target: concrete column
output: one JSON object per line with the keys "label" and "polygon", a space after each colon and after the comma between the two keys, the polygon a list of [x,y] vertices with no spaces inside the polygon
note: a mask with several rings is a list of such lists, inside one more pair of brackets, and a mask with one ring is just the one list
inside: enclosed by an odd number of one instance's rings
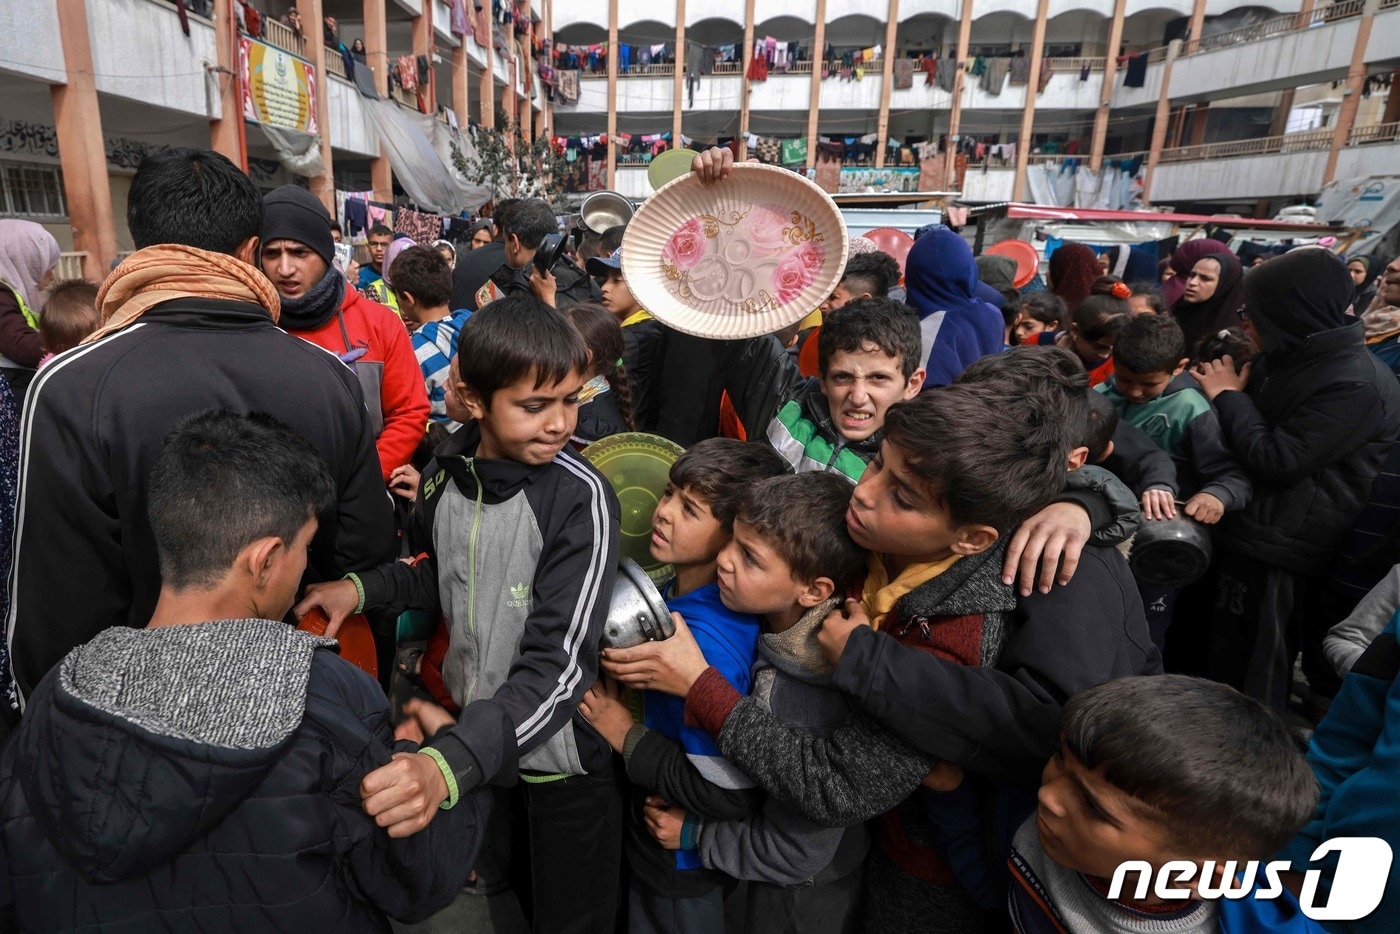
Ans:
{"label": "concrete column", "polygon": [[1367,72],[1365,53],[1380,0],[1367,0],[1362,13],[1348,73],[1346,86],[1322,179],[1321,185],[1326,185],[1335,179],[1340,150],[1346,145],[1355,121]]}
{"label": "concrete column", "polygon": [[1287,120],[1295,100],[1296,91],[1292,88],[1280,92],[1279,102],[1275,109],[1267,135],[1270,137],[1283,135],[1287,128]]}
{"label": "concrete column", "polygon": [[1144,177],[1143,202],[1150,205],[1150,192],[1154,173],[1165,144],[1170,116],[1169,88],[1174,64],[1183,46],[1181,40],[1174,40],[1169,44],[1163,72],[1161,90],[1154,120],[1153,133]]}
{"label": "concrete column", "polygon": [[51,85],[51,95],[62,173],[75,250],[87,252],[83,262],[83,276],[97,282],[104,280],[117,253],[114,218],[101,118],[93,70],[86,0],[70,0],[58,4],[59,28],[67,75],[67,85]]}
{"label": "concrete column", "polygon": [[534,45],[534,25],[532,16],[523,44],[518,48],[518,73],[521,77],[523,91],[521,95],[520,106],[523,110],[523,114],[518,113],[518,118],[527,146],[533,143],[535,133],[533,104],[534,78],[531,67]]}
{"label": "concrete column", "polygon": [[484,32],[478,28],[477,33],[478,42],[483,46],[484,65],[482,70],[479,97],[481,111],[479,117],[481,126],[490,129],[495,129],[494,43],[493,38],[495,26],[490,15],[491,5],[483,0],[484,10],[479,17],[478,26],[485,24],[486,28]]}
{"label": "concrete column", "polygon": [[1196,47],[1200,39],[1206,10],[1206,0],[1194,0],[1193,10],[1188,23],[1187,43],[1182,54],[1190,54]]}
{"label": "concrete column", "polygon": [[[542,98],[542,108],[540,117],[541,125],[541,136],[553,137],[553,124],[552,119],[553,113],[551,100],[547,95]],[[549,38],[552,51],[553,47],[552,14],[552,0],[542,0],[543,6],[545,29],[545,35]]]}
{"label": "concrete column", "polygon": [[1126,8],[1126,0],[1116,0],[1110,27],[1099,106],[1096,111],[1091,146],[1090,169],[1097,172],[1101,169],[1103,158],[1117,66],[1117,56],[1121,41]]}
{"label": "concrete column", "polygon": [[429,77],[427,86],[423,91],[430,113],[436,113],[435,76],[435,69],[432,62],[433,33],[432,18],[432,0],[425,0],[422,4],[423,13],[412,19],[412,49],[415,56],[427,56],[429,63]]}
{"label": "concrete column", "polygon": [[824,57],[826,8],[826,0],[816,0],[816,17],[811,84],[807,132],[807,155],[806,168],[813,169],[817,164],[818,126]]}
{"label": "concrete column", "polygon": [[885,162],[888,133],[890,98],[892,91],[892,73],[897,33],[899,0],[889,0],[883,55],[881,102],[877,125],[876,168],[884,168]]}
{"label": "concrete column", "polygon": [[956,143],[960,133],[960,122],[963,91],[965,80],[965,71],[963,64],[968,54],[973,11],[973,0],[962,0],[958,39],[955,55],[955,75],[949,119],[948,144],[945,156],[945,186],[952,191],[957,185],[956,150]]}
{"label": "concrete column", "polygon": [[1024,195],[1038,90],[1043,62],[1043,52],[1049,0],[1039,0],[1036,19],[1033,31],[1031,62],[1028,83],[1026,90],[1026,103],[1023,111],[1016,156],[1017,161],[1013,192],[1013,201],[1021,201]]}
{"label": "concrete column", "polygon": [[[366,63],[373,71],[375,87],[381,98],[388,98],[388,68],[387,30],[385,0],[364,0],[363,9],[366,53]],[[372,196],[375,200],[389,202],[393,200],[392,172],[388,158],[384,154],[381,146],[380,156],[371,159],[371,182]],[[319,19],[310,22],[309,29],[313,43],[320,34],[321,25]]]}
{"label": "concrete column", "polygon": [[232,0],[215,0],[214,16],[217,71],[210,74],[208,78],[219,91],[219,117],[210,121],[211,148],[225,156],[246,171],[246,147],[241,102],[239,67],[236,30],[232,13]]}
{"label": "concrete column", "polygon": [[469,104],[469,62],[466,44],[467,40],[463,35],[451,55],[452,71],[452,96],[453,108],[460,127],[466,128],[470,119]]}
{"label": "concrete column", "polygon": [[607,154],[606,169],[607,189],[614,190],[616,186],[617,153],[615,139],[617,131],[617,94],[618,72],[618,0],[609,0],[608,41],[608,96],[607,141],[606,150]]}
{"label": "concrete column", "polygon": [[686,67],[686,0],[676,0],[676,33],[674,58],[672,139],[671,148],[682,148],[683,120],[685,101],[683,95],[685,91],[684,75]]}
{"label": "concrete column", "polygon": [[320,154],[325,172],[309,179],[309,190],[318,196],[331,215],[335,216],[334,172],[328,113],[328,93],[327,84],[329,77],[325,67],[327,51],[323,42],[321,26],[323,15],[322,0],[297,0],[297,7],[307,33],[307,40],[303,44],[303,53],[315,70],[317,78],[316,96],[313,104],[316,108]]}
{"label": "concrete column", "polygon": [[738,162],[748,158],[747,137],[749,130],[749,91],[747,74],[753,58],[755,22],[755,0],[746,0],[744,41],[742,61],[740,118],[738,132]]}

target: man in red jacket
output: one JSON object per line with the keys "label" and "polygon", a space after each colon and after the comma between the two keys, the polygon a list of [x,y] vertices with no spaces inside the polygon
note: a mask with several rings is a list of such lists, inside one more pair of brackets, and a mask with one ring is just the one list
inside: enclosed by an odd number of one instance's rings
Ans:
{"label": "man in red jacket", "polygon": [[419,444],[429,419],[429,400],[407,331],[392,309],[359,295],[333,266],[334,245],[329,214],[319,200],[306,189],[287,184],[265,195],[261,240],[261,266],[281,296],[281,324],[284,329],[339,356],[357,373],[368,406],[382,472],[386,483],[393,470],[408,462]]}

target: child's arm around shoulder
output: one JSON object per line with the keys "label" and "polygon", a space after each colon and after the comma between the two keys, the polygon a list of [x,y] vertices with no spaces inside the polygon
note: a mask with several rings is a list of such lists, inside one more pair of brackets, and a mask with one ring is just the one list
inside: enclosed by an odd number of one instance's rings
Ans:
{"label": "child's arm around shoulder", "polygon": [[1076,576],[1068,584],[1021,598],[1016,612],[1020,617],[995,668],[966,666],[900,645],[892,636],[860,625],[851,633],[835,671],[834,685],[852,696],[870,716],[920,751],[991,778],[1015,784],[1035,784],[1044,761],[1054,752],[1062,705],[1073,694],[1117,677],[1161,672],[1160,658],[1148,639],[1140,598],[1123,559],[1113,549],[1087,548]]}
{"label": "child's arm around shoulder", "polygon": [[784,723],[760,699],[741,696],[712,668],[695,683],[686,700],[687,720],[696,723],[716,737],[721,753],[769,794],[822,827],[845,827],[885,813],[914,791],[935,763],[854,710],[849,720],[826,736],[813,735]]}
{"label": "child's arm around shoulder", "polygon": [[1200,492],[1213,496],[1220,501],[1225,511],[1243,509],[1253,496],[1253,486],[1248,475],[1225,443],[1217,414],[1212,409],[1203,412],[1190,422],[1186,434],[1193,464],[1201,483]]}

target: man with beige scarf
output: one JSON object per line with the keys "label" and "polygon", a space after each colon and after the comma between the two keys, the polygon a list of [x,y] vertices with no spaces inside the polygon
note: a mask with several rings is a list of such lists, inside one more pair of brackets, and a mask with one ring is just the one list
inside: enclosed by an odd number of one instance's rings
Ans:
{"label": "man with beige scarf", "polygon": [[278,329],[279,294],[257,266],[263,201],[252,181],[221,155],[194,149],[171,149],[146,157],[132,182],[127,219],[137,250],[108,277],[97,300],[105,325],[82,346],[49,364],[30,389],[29,416],[23,431],[12,597],[6,626],[20,702],[67,652],[113,625],[143,626],[150,618],[162,581],[146,507],[146,477],[169,429],[186,416],[211,408],[270,414],[308,439],[326,462],[336,485],[336,506],[312,542],[306,580],[324,580],[377,565],[394,554],[391,511],[361,390],[355,376],[333,356]]}

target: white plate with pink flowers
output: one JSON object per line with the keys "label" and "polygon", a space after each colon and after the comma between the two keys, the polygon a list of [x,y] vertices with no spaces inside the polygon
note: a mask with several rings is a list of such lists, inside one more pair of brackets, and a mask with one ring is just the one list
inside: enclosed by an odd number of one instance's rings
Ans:
{"label": "white plate with pink flowers", "polygon": [[702,337],[740,339],[771,333],[793,324],[817,309],[839,283],[847,257],[847,233],[843,218],[831,198],[812,182],[784,168],[754,163],[735,164],[729,179],[705,185],[690,173],[667,184],[640,206],[628,225],[623,242],[623,274],[634,297],[653,316],[677,330]]}

